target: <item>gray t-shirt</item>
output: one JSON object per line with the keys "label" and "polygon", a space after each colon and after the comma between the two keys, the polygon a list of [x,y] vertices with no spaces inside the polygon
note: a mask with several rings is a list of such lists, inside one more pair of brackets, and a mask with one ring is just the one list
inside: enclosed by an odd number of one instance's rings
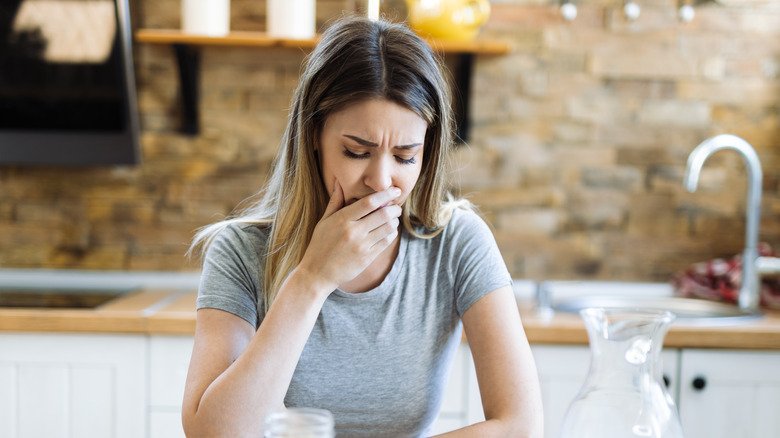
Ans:
{"label": "gray t-shirt", "polygon": [[[285,399],[285,405],[324,408],[334,413],[338,437],[415,437],[425,435],[438,414],[452,361],[461,339],[462,326],[460,316],[477,300],[493,290],[511,284],[511,279],[489,227],[472,211],[456,210],[442,233],[431,239],[419,239],[402,229],[399,253],[389,273],[379,286],[365,293],[351,294],[337,289],[326,300],[300,358]],[[243,318],[257,328],[264,318],[264,300],[261,292],[266,236],[263,230],[251,225],[231,225],[220,233],[207,252],[196,307],[221,309]]]}

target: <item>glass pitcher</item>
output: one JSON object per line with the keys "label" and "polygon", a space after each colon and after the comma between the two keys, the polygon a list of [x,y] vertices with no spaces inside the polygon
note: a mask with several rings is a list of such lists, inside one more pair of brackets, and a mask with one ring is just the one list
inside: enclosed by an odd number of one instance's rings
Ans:
{"label": "glass pitcher", "polygon": [[331,438],[335,437],[334,426],[334,419],[332,415],[328,410],[322,409],[299,407],[301,408],[290,408],[270,413],[265,417],[264,438]]}
{"label": "glass pitcher", "polygon": [[591,349],[591,360],[589,372],[581,389],[570,405],[563,422],[559,438],[683,438],[682,428],[675,404],[662,382],[661,353],[663,340],[674,317],[670,312],[631,311],[590,308],[582,310],[580,314],[585,322]]}

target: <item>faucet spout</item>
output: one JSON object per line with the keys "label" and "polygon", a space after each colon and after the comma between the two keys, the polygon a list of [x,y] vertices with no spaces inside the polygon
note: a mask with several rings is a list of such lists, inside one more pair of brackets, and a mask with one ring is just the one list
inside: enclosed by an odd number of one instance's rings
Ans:
{"label": "faucet spout", "polygon": [[684,186],[690,192],[696,191],[702,166],[709,156],[720,149],[731,149],[736,151],[742,156],[748,170],[748,194],[746,202],[746,215],[745,246],[742,257],[742,282],[739,293],[739,306],[744,309],[754,311],[759,307],[759,291],[760,283],[757,265],[759,255],[758,248],[758,240],[763,176],[759,158],[752,146],[740,137],[728,134],[722,134],[706,140],[697,146],[689,155],[684,180]]}

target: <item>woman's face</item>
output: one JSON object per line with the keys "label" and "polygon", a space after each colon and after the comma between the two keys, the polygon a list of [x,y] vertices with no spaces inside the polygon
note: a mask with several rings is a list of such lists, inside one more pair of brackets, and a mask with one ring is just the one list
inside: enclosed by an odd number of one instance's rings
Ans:
{"label": "woman's face", "polygon": [[351,105],[331,115],[326,119],[320,135],[318,152],[324,183],[329,194],[333,192],[335,182],[339,181],[344,193],[345,206],[350,204],[368,195],[395,186],[403,193],[393,203],[402,205],[416,184],[422,168],[423,150],[427,123],[414,112],[384,99],[371,99]]}

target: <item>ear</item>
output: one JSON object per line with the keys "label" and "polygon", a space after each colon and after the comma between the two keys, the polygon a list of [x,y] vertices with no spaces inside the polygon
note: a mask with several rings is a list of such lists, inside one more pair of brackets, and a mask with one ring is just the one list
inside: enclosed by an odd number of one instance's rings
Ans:
{"label": "ear", "polygon": [[320,169],[321,165],[321,159],[319,156],[320,143],[319,138],[315,137],[314,141],[312,143],[313,148],[312,153],[315,164],[320,172],[322,171]]}
{"label": "ear", "polygon": [[313,139],[312,137],[313,150],[316,154],[318,151],[320,147],[320,141],[321,129],[319,126],[315,126],[313,130]]}

